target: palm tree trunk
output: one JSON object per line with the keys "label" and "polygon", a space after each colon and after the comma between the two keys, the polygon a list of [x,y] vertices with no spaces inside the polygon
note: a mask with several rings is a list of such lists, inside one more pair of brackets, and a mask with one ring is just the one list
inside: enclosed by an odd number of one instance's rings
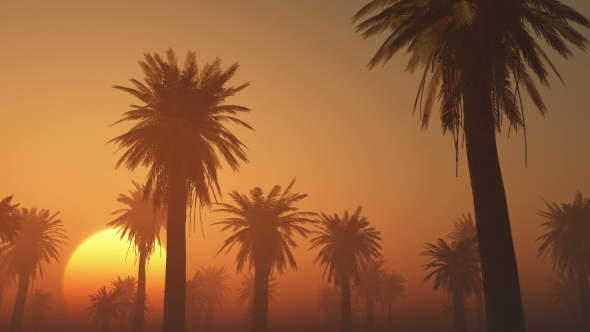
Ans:
{"label": "palm tree trunk", "polygon": [[185,182],[181,179],[173,179],[170,184],[168,201],[167,230],[167,249],[166,262],[163,325],[163,332],[177,332],[185,330],[186,267],[186,220],[187,190]]}
{"label": "palm tree trunk", "polygon": [[479,39],[476,33],[472,33],[472,38],[466,40],[471,42],[464,51],[462,74],[463,81],[464,125],[465,139],[474,206],[483,282],[489,332],[526,332],[520,289],[518,271],[512,238],[509,215],[496,144],[495,122],[492,107],[492,103],[487,74],[481,69],[485,64],[485,58],[479,51]]}
{"label": "palm tree trunk", "polygon": [[388,300],[388,331],[391,332],[393,331],[393,310],[392,306],[393,302],[391,298],[389,299]]}
{"label": "palm tree trunk", "polygon": [[213,316],[214,306],[215,305],[211,304],[207,306],[205,321],[205,330],[206,332],[210,332],[213,330],[212,327]]}
{"label": "palm tree trunk", "polygon": [[19,273],[19,283],[13,314],[10,328],[10,332],[20,332],[22,329],[25,308],[28,292],[30,275],[27,273]]}
{"label": "palm tree trunk", "polygon": [[475,295],[476,303],[477,328],[479,332],[485,332],[486,328],[485,315],[484,309],[483,296],[481,286],[477,286],[474,291]]}
{"label": "palm tree trunk", "polygon": [[465,312],[464,299],[463,293],[455,291],[453,294],[454,321],[455,332],[467,332]]}
{"label": "palm tree trunk", "polygon": [[107,319],[103,319],[101,329],[102,332],[106,332],[108,331],[108,327],[109,323]]}
{"label": "palm tree trunk", "polygon": [[268,312],[269,290],[270,265],[267,259],[262,255],[257,255],[255,259],[254,294],[252,312],[253,328],[253,332],[268,332]]}
{"label": "palm tree trunk", "polygon": [[340,279],[342,308],[341,306],[342,313],[341,316],[341,325],[340,332],[352,332],[352,318],[351,301],[351,297],[350,282],[348,274],[344,273],[343,274]]}
{"label": "palm tree trunk", "polygon": [[143,332],[144,328],[145,300],[146,302],[146,255],[147,257],[145,242],[140,249],[139,247],[140,254],[139,256],[138,279],[135,306],[135,310],[134,314],[132,332]]}
{"label": "palm tree trunk", "polygon": [[375,330],[374,323],[374,298],[367,296],[366,303],[366,329],[368,332],[372,332]]}
{"label": "palm tree trunk", "polygon": [[577,280],[579,288],[580,296],[580,302],[582,317],[583,327],[582,332],[590,332],[590,286],[588,280],[588,275],[586,270],[584,266],[577,269]]}

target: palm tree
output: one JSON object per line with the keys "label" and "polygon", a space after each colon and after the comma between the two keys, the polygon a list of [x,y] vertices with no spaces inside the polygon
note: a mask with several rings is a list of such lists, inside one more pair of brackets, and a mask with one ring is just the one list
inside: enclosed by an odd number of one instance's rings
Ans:
{"label": "palm tree", "polygon": [[[411,54],[407,68],[411,72],[419,68],[424,69],[415,106],[422,98],[426,87],[422,125],[426,129],[437,95],[440,100],[442,131],[452,133],[457,153],[462,129],[464,135],[476,218],[489,331],[525,332],[525,326],[516,259],[513,244],[506,198],[497,150],[495,132],[500,130],[505,115],[513,129],[526,128],[521,100],[521,88],[525,89],[540,112],[545,115],[546,108],[529,70],[533,71],[542,84],[548,86],[548,67],[555,69],[536,39],[531,34],[531,30],[566,59],[573,55],[566,41],[584,50],[587,40],[571,26],[571,22],[590,28],[590,21],[573,9],[556,0],[372,0],[353,17],[354,23],[377,10],[381,11],[360,23],[356,28],[366,38],[385,32],[390,34],[369,63],[369,68],[388,61],[404,47]],[[429,71],[431,79],[427,87],[427,79]]]}
{"label": "palm tree", "polygon": [[[145,186],[133,181],[134,189],[129,191],[129,195],[119,194],[117,201],[126,206],[126,208],[112,212],[119,215],[116,219],[106,225],[116,229],[121,233],[121,240],[127,237],[127,240],[134,245],[134,249],[138,262],[137,295],[132,301],[135,307],[132,328],[133,332],[142,332],[144,327],[146,276],[146,265],[155,250],[156,242],[160,244],[160,230],[162,225],[165,221],[162,212],[153,205],[153,197],[149,196],[144,201]],[[125,322],[127,317],[122,317],[120,321]],[[131,295],[127,293],[124,297]]]}
{"label": "palm tree", "polygon": [[385,261],[382,259],[374,259],[362,263],[361,274],[361,281],[358,287],[358,295],[366,300],[366,331],[371,332],[375,330],[374,317],[374,308],[375,302],[382,304],[384,304],[384,278],[389,269],[383,267]]}
{"label": "palm tree", "polygon": [[14,278],[18,278],[18,289],[10,328],[10,332],[21,332],[30,281],[35,281],[38,273],[43,279],[46,264],[50,264],[54,261],[59,263],[59,253],[68,238],[64,235],[63,222],[56,218],[59,212],[52,214],[47,210],[20,208],[13,211],[21,220],[22,224],[17,236],[5,246],[6,252],[5,261],[7,272],[11,274]]}
{"label": "palm tree", "polygon": [[[479,257],[479,248],[477,240],[477,230],[473,218],[469,212],[466,217],[464,214],[461,218],[454,220],[453,231],[446,236],[453,242],[456,243],[465,239],[474,239],[477,253]],[[485,331],[485,319],[484,304],[482,292],[482,285],[478,284],[474,291],[476,302],[476,311],[478,331],[482,332]]]}
{"label": "palm tree", "polygon": [[[134,304],[136,304],[136,295],[137,297],[136,289],[138,283],[134,277],[128,276],[123,280],[119,275],[116,279],[112,280],[111,285],[113,289],[121,289],[121,294],[116,302],[121,303],[120,320],[120,327],[121,331],[124,331],[127,323],[133,310]],[[136,321],[133,318],[132,322]],[[145,308],[145,304],[143,307]]]}
{"label": "palm tree", "polygon": [[247,107],[224,104],[225,100],[246,88],[248,83],[237,87],[224,87],[234,75],[239,65],[235,64],[225,71],[221,70],[221,61],[218,57],[212,64],[207,64],[199,71],[195,52],[188,52],[183,68],[179,68],[174,51],[169,48],[166,61],[157,54],[145,54],[145,60],[139,63],[145,75],[145,84],[135,79],[130,79],[136,89],[118,86],[114,88],[130,93],[141,101],[142,105],[134,106],[117,123],[128,121],[138,121],[128,132],[110,140],[126,150],[115,167],[124,165],[132,171],[140,165],[149,167],[144,198],[148,197],[153,187],[155,205],[167,212],[167,246],[164,309],[164,332],[184,331],[185,317],[186,238],[186,206],[199,204],[199,208],[211,205],[211,195],[221,194],[216,171],[221,167],[220,154],[234,171],[239,170],[239,161],[248,162],[244,149],[245,145],[224,126],[227,121],[251,129],[249,125],[233,116],[240,112],[250,112]]}
{"label": "palm tree", "polygon": [[221,308],[226,296],[229,292],[230,288],[227,282],[229,277],[226,273],[227,269],[224,265],[220,268],[214,267],[201,267],[201,273],[205,279],[204,284],[204,289],[208,296],[206,311],[205,331],[212,331],[213,314],[216,307]]}
{"label": "palm tree", "polygon": [[[454,326],[454,321],[455,313],[454,309],[453,300],[451,297],[448,297],[443,299],[440,303],[443,309],[442,313],[442,317],[445,322],[450,323],[451,326]],[[465,318],[466,322],[471,322],[473,314],[473,309],[467,307],[464,309],[465,313]]]}
{"label": "palm tree", "polygon": [[434,244],[426,243],[424,247],[425,251],[419,254],[422,256],[427,256],[431,258],[431,262],[422,266],[425,270],[434,269],[424,278],[424,282],[427,282],[434,277],[434,290],[441,288],[447,292],[447,294],[453,298],[454,320],[455,332],[466,332],[465,300],[473,291],[480,279],[479,259],[476,249],[474,239],[465,239],[461,241],[450,245],[444,240],[439,238],[436,245]]}
{"label": "palm tree", "polygon": [[323,284],[319,287],[318,294],[318,303],[317,301],[318,308],[327,322],[329,332],[330,331],[334,331],[337,323],[340,318],[341,312],[341,294],[339,291],[339,289],[328,284]]}
{"label": "palm tree", "polygon": [[385,273],[382,280],[383,284],[383,295],[384,301],[387,305],[388,315],[388,331],[393,331],[393,302],[398,298],[402,298],[405,291],[404,285],[407,280],[401,275],[393,270]]}
{"label": "palm tree", "polygon": [[577,279],[580,296],[580,302],[584,331],[590,331],[590,286],[588,280],[588,268],[590,268],[590,226],[590,199],[583,197],[582,193],[578,191],[572,204],[563,203],[561,207],[554,203],[546,203],[547,211],[540,210],[536,212],[547,220],[543,225],[545,233],[536,240],[541,242],[538,251],[539,255],[551,254],[553,269],[559,273],[573,276]]}
{"label": "palm tree", "polygon": [[281,275],[287,263],[294,269],[298,268],[290,248],[298,248],[293,236],[298,234],[305,238],[312,232],[305,228],[305,224],[314,222],[308,217],[317,215],[311,212],[298,212],[298,208],[293,205],[308,195],[290,192],[296,180],[294,178],[281,195],[281,187],[277,185],[273,187],[266,197],[261,188],[255,188],[250,191],[250,197],[234,191],[229,194],[236,204],[217,203],[221,208],[213,211],[226,213],[234,215],[214,224],[224,225],[221,231],[231,230],[234,234],[227,238],[218,253],[227,248],[226,255],[236,243],[240,247],[236,259],[238,273],[242,271],[244,265],[247,261],[250,268],[254,267],[255,279],[253,310],[253,332],[266,332],[268,328],[268,296],[269,279],[275,269]]}
{"label": "palm tree", "polygon": [[205,288],[206,278],[199,270],[192,279],[187,280],[186,285],[186,331],[197,331],[199,327],[202,316],[204,316],[210,298]]}
{"label": "palm tree", "polygon": [[30,314],[34,326],[33,330],[38,332],[39,324],[46,318],[44,317],[52,311],[52,294],[49,292],[44,292],[40,289],[35,289],[29,297],[29,300],[26,308]]}
{"label": "palm tree", "polygon": [[379,231],[369,225],[367,217],[361,217],[362,208],[359,206],[351,216],[346,210],[341,218],[336,214],[329,216],[323,213],[320,214],[319,223],[315,225],[318,230],[314,232],[317,236],[310,240],[311,246],[310,250],[320,246],[320,250],[314,262],[325,266],[323,278],[327,276],[328,282],[340,287],[342,296],[341,332],[352,332],[351,282],[357,285],[361,282],[361,263],[382,257],[379,251],[381,247],[377,241],[381,240]]}
{"label": "palm tree", "polygon": [[[238,289],[239,295],[238,301],[240,305],[246,303],[247,303],[247,308],[246,313],[247,323],[251,325],[253,317],[253,309],[255,294],[255,278],[251,275],[244,275],[244,279],[241,283],[242,287]],[[268,304],[272,303],[277,302],[276,296],[277,294],[276,287],[278,286],[278,282],[276,282],[276,278],[271,276],[269,279],[268,294]]]}
{"label": "palm tree", "polygon": [[570,315],[576,325],[581,325],[582,320],[580,308],[580,295],[578,283],[576,278],[560,275],[559,275],[557,280],[549,280],[552,286],[549,297],[557,307],[561,307],[561,313]]}
{"label": "palm tree", "polygon": [[92,325],[101,326],[101,331],[104,332],[108,331],[111,320],[120,316],[122,311],[123,303],[118,301],[123,292],[121,288],[115,289],[110,289],[108,294],[104,285],[97,293],[89,296],[91,300],[91,306],[87,308],[88,314],[92,316]]}
{"label": "palm tree", "polygon": [[15,212],[19,205],[20,204],[12,204],[11,199],[12,201],[13,196],[8,196],[0,201],[0,253],[6,244],[6,243],[10,241],[15,237],[16,237],[21,226],[21,220]]}

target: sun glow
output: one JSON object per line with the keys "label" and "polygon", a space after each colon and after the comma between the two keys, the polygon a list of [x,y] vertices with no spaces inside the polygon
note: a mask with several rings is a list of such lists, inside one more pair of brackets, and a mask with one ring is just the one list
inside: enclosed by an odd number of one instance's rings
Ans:
{"label": "sun glow", "polygon": [[[111,281],[119,276],[123,278],[130,276],[137,278],[137,265],[133,249],[126,240],[120,240],[116,230],[105,230],[94,235],[85,240],[76,250],[68,262],[63,281],[63,287],[64,297],[71,313],[75,316],[80,318],[87,317],[86,308],[90,306],[89,295],[97,292],[101,287],[106,286],[108,291],[111,287]],[[146,272],[148,303],[153,309],[152,317],[160,311],[163,301],[165,266],[165,249],[156,245],[156,251],[149,261]]]}

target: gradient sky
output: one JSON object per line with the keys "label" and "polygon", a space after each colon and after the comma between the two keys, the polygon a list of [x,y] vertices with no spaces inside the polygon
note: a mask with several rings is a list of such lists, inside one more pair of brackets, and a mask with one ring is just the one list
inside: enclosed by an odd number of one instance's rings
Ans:
{"label": "gradient sky", "polygon": [[[405,298],[397,304],[395,317],[400,328],[426,326],[426,321],[440,319],[442,293],[432,291],[432,284],[423,284],[425,258],[418,256],[424,242],[433,242],[450,232],[454,218],[473,210],[465,150],[461,150],[456,178],[452,136],[442,136],[437,116],[433,118],[428,131],[421,131],[420,119],[411,113],[419,78],[404,71],[407,58],[399,54],[385,66],[368,71],[365,66],[385,36],[363,41],[349,20],[366,0],[328,1],[256,1],[36,1],[5,1],[0,4],[0,197],[11,195],[23,206],[60,210],[70,242],[63,250],[61,264],[50,265],[45,280],[37,280],[34,285],[55,292],[60,308],[65,310],[61,288],[65,266],[77,246],[111,222],[111,212],[120,208],[115,197],[131,188],[131,180],[143,181],[146,170],[113,169],[120,155],[109,141],[130,127],[126,124],[110,127],[135,99],[110,87],[114,85],[128,85],[128,78],[143,79],[138,64],[145,52],[163,53],[171,46],[182,61],[187,50],[196,51],[200,66],[220,56],[225,68],[238,61],[240,65],[232,84],[252,83],[230,102],[251,108],[254,112],[240,117],[255,128],[255,132],[234,128],[248,148],[249,162],[237,174],[225,169],[220,173],[221,190],[246,192],[257,185],[267,192],[275,183],[285,186],[296,176],[295,191],[310,194],[300,205],[302,210],[341,214],[362,204],[364,214],[383,234],[383,253],[388,265],[408,278]],[[535,239],[542,235],[541,218],[534,212],[545,207],[541,198],[559,203],[572,201],[577,189],[590,196],[589,108],[590,56],[576,50],[576,57],[567,62],[549,52],[565,81],[566,88],[552,75],[552,89],[541,88],[550,113],[544,118],[525,100],[528,142],[528,168],[524,163],[524,139],[521,131],[507,138],[507,127],[497,139],[508,201],[529,331],[561,324],[565,318],[552,308],[547,296],[552,275],[550,260],[537,259]],[[304,320],[318,318],[314,304],[323,269],[311,265],[316,252],[307,250],[307,242],[299,238],[296,254],[300,268],[278,277],[278,302],[270,307],[277,329]],[[188,272],[191,277],[200,265],[228,265],[236,289],[242,277],[235,275],[234,253],[213,258],[225,236],[212,224],[224,216],[203,211],[205,237],[192,233],[188,243]],[[223,323],[227,329],[241,324],[242,312],[234,296],[228,302]],[[0,311],[0,327],[7,326],[13,303],[10,297]],[[590,17],[589,1],[564,0],[568,4]]]}

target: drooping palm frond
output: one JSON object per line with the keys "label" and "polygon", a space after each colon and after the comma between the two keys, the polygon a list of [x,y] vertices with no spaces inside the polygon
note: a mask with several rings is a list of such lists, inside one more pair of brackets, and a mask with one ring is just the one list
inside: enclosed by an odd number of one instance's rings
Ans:
{"label": "drooping palm frond", "polygon": [[318,295],[317,306],[326,322],[329,328],[329,329],[333,329],[341,318],[340,319],[341,311],[341,295],[339,289],[328,284],[324,284],[319,287],[318,291]]}
{"label": "drooping palm frond", "polygon": [[21,221],[17,214],[15,214],[15,210],[18,208],[19,204],[12,204],[12,200],[13,196],[8,196],[0,201],[0,252],[6,243],[10,241],[15,237],[16,237],[21,226]]}
{"label": "drooping palm frond", "polygon": [[30,315],[32,320],[33,324],[37,325],[46,318],[47,315],[52,312],[53,308],[53,303],[52,296],[51,292],[43,292],[42,289],[35,289],[29,296],[28,302],[26,308]]}
{"label": "drooping palm frond", "polygon": [[122,294],[122,289],[112,289],[107,292],[106,287],[104,286],[99,289],[97,293],[90,295],[91,306],[87,308],[88,313],[92,318],[92,324],[96,326],[104,326],[109,327],[111,320],[120,316],[122,307],[122,303],[117,301]]}
{"label": "drooping palm frond", "polygon": [[552,301],[554,305],[558,306],[561,310],[561,314],[568,314],[573,319],[578,322],[581,322],[580,297],[579,287],[577,281],[575,278],[562,275],[558,275],[558,280],[548,280],[552,286],[549,295],[549,297]]}
{"label": "drooping palm frond", "polygon": [[204,289],[209,297],[208,305],[211,309],[215,307],[221,309],[226,296],[231,289],[228,281],[230,276],[226,273],[228,269],[223,265],[220,269],[216,266],[210,266],[206,268],[202,266],[199,272],[201,273],[204,278]]}

